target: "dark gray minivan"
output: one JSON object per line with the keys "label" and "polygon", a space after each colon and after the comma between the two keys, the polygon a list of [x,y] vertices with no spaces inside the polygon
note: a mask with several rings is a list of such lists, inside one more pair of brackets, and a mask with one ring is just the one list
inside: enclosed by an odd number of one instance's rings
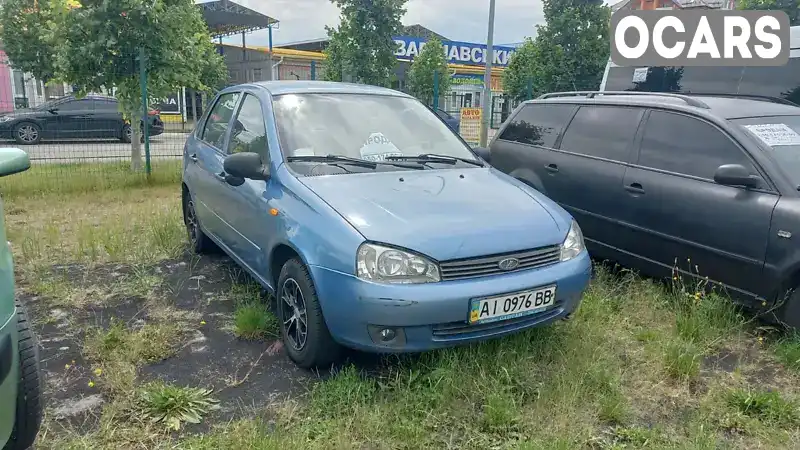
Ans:
{"label": "dark gray minivan", "polygon": [[573,214],[583,230],[588,248],[594,257],[611,260],[653,276],[670,276],[673,269],[707,278],[748,307],[774,309],[779,319],[792,326],[800,326],[800,121],[800,108],[780,99],[730,95],[688,95],[634,92],[578,92],[549,94],[519,105],[490,142],[490,164],[541,191]]}

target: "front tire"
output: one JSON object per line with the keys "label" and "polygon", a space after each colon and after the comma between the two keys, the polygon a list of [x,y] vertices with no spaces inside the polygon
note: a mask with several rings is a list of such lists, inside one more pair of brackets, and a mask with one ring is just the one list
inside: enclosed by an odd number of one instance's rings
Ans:
{"label": "front tire", "polygon": [[326,367],[331,365],[339,359],[342,349],[333,339],[326,325],[313,282],[307,269],[300,259],[294,258],[285,263],[280,274],[276,291],[277,311],[283,341],[288,355],[299,366],[306,369]]}
{"label": "front tire", "polygon": [[213,249],[214,244],[202,230],[196,212],[195,205],[190,193],[185,192],[183,196],[183,217],[187,232],[189,242],[191,250],[197,254],[207,253]]}
{"label": "front tire", "polygon": [[6,444],[3,450],[25,450],[33,445],[41,425],[43,408],[42,399],[41,373],[38,349],[38,342],[35,335],[31,329],[26,313],[21,303],[16,302],[17,312],[17,325],[19,344],[19,379],[14,428],[10,439]]}
{"label": "front tire", "polygon": [[16,142],[21,145],[34,145],[39,143],[41,139],[41,128],[34,123],[28,122],[21,122],[14,129],[14,137]]}

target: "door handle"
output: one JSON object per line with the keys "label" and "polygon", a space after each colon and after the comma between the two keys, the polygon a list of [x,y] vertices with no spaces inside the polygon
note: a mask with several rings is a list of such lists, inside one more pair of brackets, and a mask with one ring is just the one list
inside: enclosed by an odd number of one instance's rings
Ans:
{"label": "door handle", "polygon": [[631,183],[624,188],[629,192],[636,194],[643,194],[646,192],[645,191],[640,183]]}
{"label": "door handle", "polygon": [[188,157],[194,162],[197,162],[198,160],[197,156],[196,154],[192,154]]}
{"label": "door handle", "polygon": [[555,164],[547,164],[549,165],[545,165],[545,169],[550,172],[553,173],[557,173],[559,170],[558,166]]}
{"label": "door handle", "polygon": [[221,173],[216,173],[215,176],[220,179],[224,181],[226,178],[227,174],[223,171],[219,172]]}

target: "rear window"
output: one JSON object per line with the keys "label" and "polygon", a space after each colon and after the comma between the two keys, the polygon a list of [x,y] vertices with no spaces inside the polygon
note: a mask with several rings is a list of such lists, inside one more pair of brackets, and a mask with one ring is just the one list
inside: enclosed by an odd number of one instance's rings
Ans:
{"label": "rear window", "polygon": [[567,122],[571,116],[575,105],[563,104],[526,104],[512,119],[498,139],[552,148]]}
{"label": "rear window", "polygon": [[745,129],[753,138],[758,140],[770,148],[778,164],[794,184],[800,188],[800,114],[791,116],[772,116],[753,118],[734,119],[730,121]]}

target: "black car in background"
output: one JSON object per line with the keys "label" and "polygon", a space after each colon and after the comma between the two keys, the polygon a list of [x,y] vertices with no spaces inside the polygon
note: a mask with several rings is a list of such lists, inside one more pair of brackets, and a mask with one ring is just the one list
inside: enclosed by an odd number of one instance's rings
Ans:
{"label": "black car in background", "polygon": [[[22,109],[0,115],[0,138],[13,139],[18,143],[23,145],[38,144],[42,139],[67,140],[114,138],[127,142],[131,141],[132,132],[129,122],[124,119],[116,99],[108,96],[92,95],[80,98],[70,95],[30,108]],[[164,125],[157,111],[148,112],[149,132],[151,136],[162,134],[164,130]]]}
{"label": "black car in background", "polygon": [[597,258],[611,260],[653,276],[671,276],[674,271],[707,279],[747,306],[775,311],[780,321],[800,328],[800,189],[800,109],[783,99],[738,95],[684,95],[657,93],[605,92],[552,93],[520,105],[492,139],[489,156],[492,166],[532,186],[566,208],[581,226],[591,255]]}

